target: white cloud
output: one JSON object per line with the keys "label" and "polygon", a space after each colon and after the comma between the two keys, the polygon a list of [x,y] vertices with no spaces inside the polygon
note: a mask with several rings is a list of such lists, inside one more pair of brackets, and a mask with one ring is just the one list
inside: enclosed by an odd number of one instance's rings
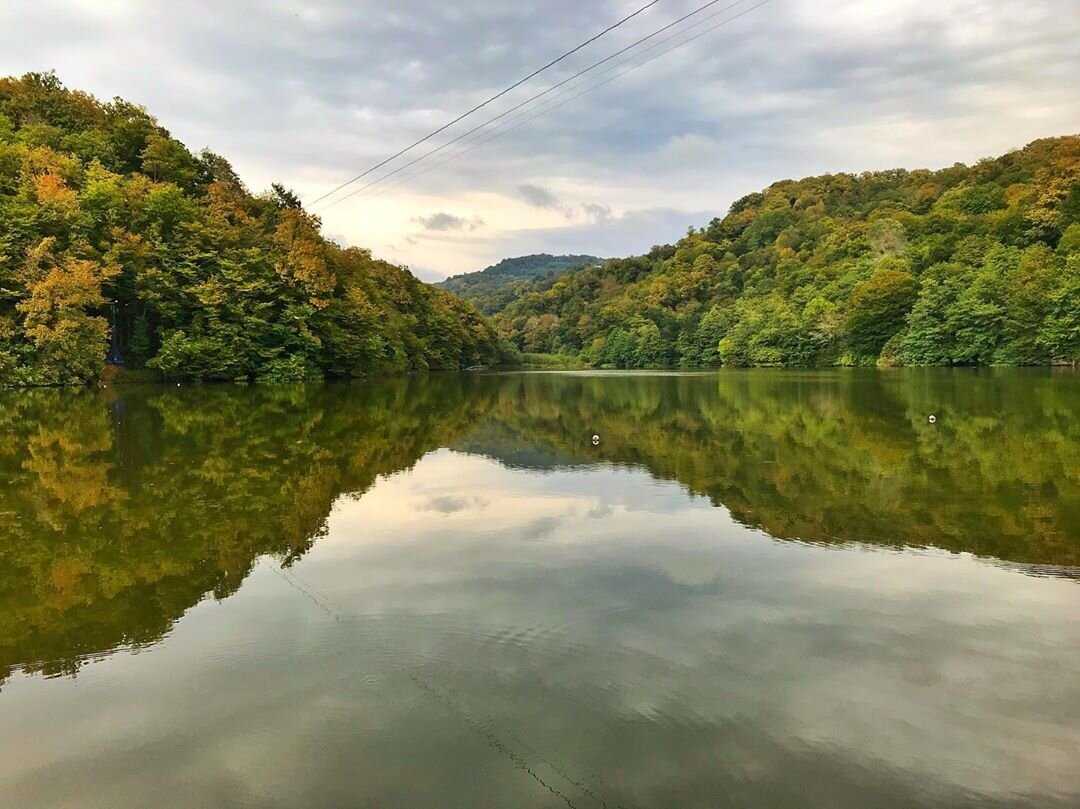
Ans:
{"label": "white cloud", "polygon": [[662,164],[682,166],[696,166],[717,158],[720,147],[719,143],[712,138],[701,134],[689,133],[672,137],[657,151],[658,160]]}
{"label": "white cloud", "polygon": [[[1079,130],[1080,6],[1075,0],[775,0],[757,11],[588,94],[425,174],[413,173],[455,152],[455,146],[395,178],[406,181],[376,197],[367,191],[331,208],[317,206],[328,231],[398,262],[449,274],[483,267],[528,245],[548,252],[581,251],[618,255],[680,237],[688,224],[702,225],[740,196],[782,178],[895,166],[934,167],[1001,153],[1034,139]],[[622,0],[512,4],[496,0],[414,0],[406,5],[363,0],[264,2],[39,0],[0,5],[0,76],[54,68],[66,83],[105,98],[120,95],[146,105],[173,133],[194,148],[208,146],[229,158],[253,190],[280,180],[310,201],[375,164],[627,13]],[[657,7],[410,154],[420,155],[691,10],[692,0],[673,0]],[[418,222],[434,212],[486,223],[484,228],[426,230],[410,243]],[[634,211],[667,211],[663,216],[630,215]]]}

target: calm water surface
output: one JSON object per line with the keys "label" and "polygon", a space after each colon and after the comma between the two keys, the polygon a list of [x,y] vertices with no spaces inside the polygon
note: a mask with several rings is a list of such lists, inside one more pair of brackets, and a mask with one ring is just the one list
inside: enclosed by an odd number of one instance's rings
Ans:
{"label": "calm water surface", "polygon": [[0,806],[41,808],[250,807],[550,807],[652,809],[683,807],[1074,807],[1080,804],[1080,374],[911,370],[678,374],[537,374],[437,376],[366,385],[0,392]]}

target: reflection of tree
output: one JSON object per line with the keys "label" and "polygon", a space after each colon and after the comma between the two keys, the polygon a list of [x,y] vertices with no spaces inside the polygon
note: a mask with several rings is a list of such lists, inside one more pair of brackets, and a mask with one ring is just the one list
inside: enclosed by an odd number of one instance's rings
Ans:
{"label": "reflection of tree", "polygon": [[268,388],[123,389],[119,403],[99,393],[44,390],[5,394],[0,408],[0,571],[0,680],[17,664],[49,674],[76,671],[82,658],[120,646],[158,641],[181,615],[208,592],[221,599],[236,591],[260,556],[272,554],[287,564],[302,555],[323,532],[332,503],[344,492],[362,494],[379,476],[409,467],[423,454],[466,430],[488,406],[483,396],[467,395],[463,378],[440,377],[367,386],[354,385]]}
{"label": "reflection of tree", "polygon": [[[409,468],[427,451],[448,444],[530,469],[604,461],[641,467],[658,479],[674,480],[728,508],[737,520],[780,538],[829,543],[855,541],[899,547],[929,545],[1030,564],[1080,565],[1080,377],[1036,373],[932,372],[726,372],[719,375],[610,377],[546,375],[438,376],[366,385],[122,389],[118,392],[32,390],[0,396],[0,681],[15,665],[46,673],[74,672],[86,656],[159,640],[180,616],[209,593],[221,599],[236,591],[261,556],[271,555],[287,566],[324,534],[331,505],[341,494],[360,496],[382,475]],[[588,441],[593,431],[603,436],[599,448]]]}
{"label": "reflection of tree", "polygon": [[[855,541],[892,546],[933,546],[1026,563],[1080,566],[1080,378],[1070,374],[913,371],[890,373],[728,372],[710,376],[566,377],[542,375],[515,378],[502,386],[492,422],[461,448],[482,446],[489,431],[511,446],[527,442],[557,457],[593,458],[645,467],[654,477],[676,481],[726,507],[742,523],[762,529],[774,537],[827,543]],[[604,437],[595,450],[586,439],[594,430]],[[934,426],[927,421],[932,412],[940,418]]]}

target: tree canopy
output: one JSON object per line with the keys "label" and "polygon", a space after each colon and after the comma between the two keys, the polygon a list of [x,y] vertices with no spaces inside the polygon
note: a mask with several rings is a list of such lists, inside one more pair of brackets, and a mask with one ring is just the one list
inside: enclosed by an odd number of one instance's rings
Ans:
{"label": "tree canopy", "polygon": [[647,255],[607,261],[601,265],[519,286],[516,297],[495,316],[499,332],[523,351],[577,356],[599,367],[662,367],[873,365],[1038,365],[1080,363],[1080,135],[1038,141],[1001,157],[935,171],[895,170],[784,180],[734,202],[727,215],[689,233],[675,245],[654,247]]}
{"label": "tree canopy", "polygon": [[265,194],[250,194],[226,159],[207,150],[194,155],[142,108],[117,98],[105,104],[87,94],[65,88],[53,74],[0,79],[0,384],[71,384],[96,379],[104,368],[113,323],[124,358],[132,366],[152,369],[165,378],[221,380],[297,380],[326,376],[355,377],[496,363],[513,355],[507,346],[500,347],[492,327],[473,306],[417,280],[405,269],[374,259],[368,250],[340,247],[320,236],[320,220],[304,210],[295,194],[278,184]]}
{"label": "tree canopy", "polygon": [[498,263],[483,270],[453,276],[436,285],[455,294],[476,305],[484,314],[493,315],[505,307],[533,282],[551,282],[560,275],[587,267],[600,264],[602,259],[586,255],[571,255],[555,256],[547,254],[536,254],[527,256],[504,259]]}

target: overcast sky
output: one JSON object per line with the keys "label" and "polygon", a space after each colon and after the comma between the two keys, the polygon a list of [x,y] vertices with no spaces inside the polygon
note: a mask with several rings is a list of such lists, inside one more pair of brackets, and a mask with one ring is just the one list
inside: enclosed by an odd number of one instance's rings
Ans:
{"label": "overcast sky", "polygon": [[[388,182],[331,208],[315,205],[333,239],[364,246],[428,279],[478,269],[503,257],[535,252],[629,255],[669,241],[725,212],[732,201],[777,179],[887,167],[937,167],[996,155],[1040,137],[1080,132],[1080,0],[774,0],[673,51],[665,51],[761,2],[748,0],[692,29],[684,28],[725,9],[725,0],[623,57],[641,56],[605,73],[618,59],[593,72],[592,83],[540,101],[568,102],[533,120],[507,117],[500,136],[439,167],[439,160],[474,140],[451,147]],[[207,146],[229,158],[253,191],[280,180],[310,201],[385,158],[641,6],[647,0],[351,0],[6,0],[0,4],[0,75],[54,69],[66,84],[108,99],[118,95],[144,105],[193,150]],[[418,156],[702,5],[707,0],[660,0],[653,8],[411,154]],[[617,78],[576,99],[576,92],[613,77]]]}

